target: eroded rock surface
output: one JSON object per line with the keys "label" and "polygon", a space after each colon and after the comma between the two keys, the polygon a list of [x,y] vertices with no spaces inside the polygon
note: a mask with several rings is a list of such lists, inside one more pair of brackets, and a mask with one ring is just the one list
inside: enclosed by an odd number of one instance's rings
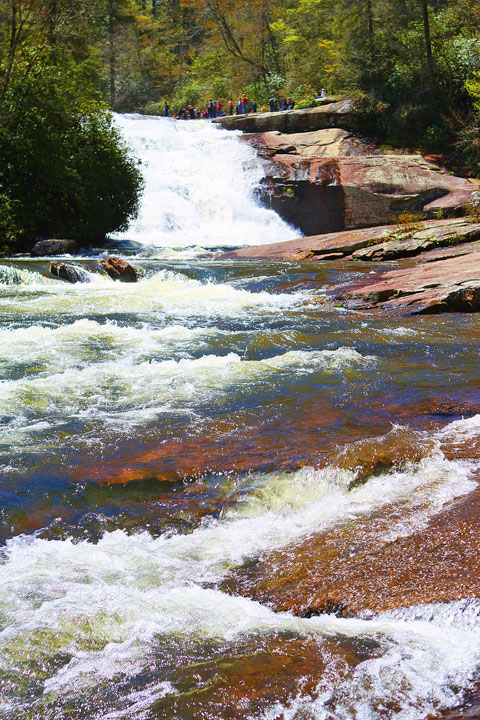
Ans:
{"label": "eroded rock surface", "polygon": [[[418,155],[360,155],[350,155],[353,140],[347,135],[332,138],[330,143],[321,144],[316,138],[311,145],[296,145],[294,152],[277,151],[269,157],[264,156],[265,178],[261,192],[261,198],[285,219],[306,234],[315,234],[391,223],[396,214],[407,211],[421,212],[427,216],[434,216],[439,212],[451,216],[462,214],[477,186],[476,181],[451,175]],[[284,136],[286,143],[290,136]]]}
{"label": "eroded rock surface", "polygon": [[312,259],[334,259],[344,257],[354,259],[372,261],[380,261],[410,257],[435,248],[449,248],[449,255],[454,251],[457,256],[461,245],[480,238],[480,223],[472,223],[463,218],[453,219],[426,221],[408,225],[402,224],[383,226],[309,236],[286,242],[247,247],[226,253],[225,256],[232,258],[272,259],[285,260]]}
{"label": "eroded rock surface", "polygon": [[[357,517],[329,530],[312,535],[283,549],[269,553],[241,569],[233,571],[221,588],[227,592],[243,595],[270,606],[276,611],[287,611],[305,617],[325,613],[349,615],[365,611],[380,611],[424,603],[447,602],[470,597],[478,597],[480,593],[480,558],[478,552],[480,520],[480,486],[472,492],[426,520],[418,521],[416,506],[401,501],[390,504],[368,515]],[[375,458],[382,459],[378,471],[383,472],[390,462],[392,469],[410,461],[417,462],[422,450],[415,437],[408,438],[406,430],[399,434],[399,445],[392,432],[377,452],[373,452],[373,442],[358,443],[353,454],[339,459],[340,467],[358,468],[360,480],[370,471],[377,472]],[[444,450],[446,457],[461,457],[464,449],[470,458],[478,455],[479,447],[459,447],[446,443]],[[402,447],[407,448],[407,456],[402,458]],[[429,453],[428,442],[422,451]]]}
{"label": "eroded rock surface", "polygon": [[384,273],[376,282],[366,287],[352,290],[347,296],[353,303],[353,307],[360,309],[369,309],[381,306],[385,310],[401,314],[436,314],[444,312],[480,312],[480,247],[476,246],[468,253],[431,263],[422,262],[412,267],[406,267]]}

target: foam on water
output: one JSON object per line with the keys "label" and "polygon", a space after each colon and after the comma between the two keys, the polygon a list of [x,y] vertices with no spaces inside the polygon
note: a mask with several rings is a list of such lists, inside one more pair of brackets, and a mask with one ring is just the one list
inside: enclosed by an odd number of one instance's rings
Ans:
{"label": "foam on water", "polygon": [[[72,355],[62,347],[62,355],[57,359],[53,348],[51,365],[42,366],[43,355],[40,343],[38,355],[40,373],[0,382],[0,413],[8,416],[11,408],[15,408],[16,420],[5,425],[0,435],[4,442],[14,442],[19,432],[26,443],[25,430],[32,435],[30,442],[35,442],[30,423],[55,418],[56,422],[69,421],[73,418],[96,419],[128,432],[128,427],[142,425],[146,418],[151,421],[156,413],[180,409],[194,411],[207,402],[227,402],[232,394],[252,394],[276,384],[280,379],[318,372],[327,374],[347,372],[360,372],[375,361],[350,348],[341,348],[335,351],[292,351],[264,360],[247,360],[232,352],[225,355],[206,355],[196,358],[156,360],[154,355],[143,361],[140,348],[134,346],[133,352],[105,362],[85,362],[85,352],[75,367],[71,362],[79,346],[74,344]],[[96,358],[95,348],[91,351]]]}
{"label": "foam on water", "polygon": [[21,285],[42,285],[47,284],[51,281],[40,273],[28,270],[24,270],[8,265],[0,265],[0,285],[8,286],[12,285],[16,286]]}
{"label": "foam on water", "polygon": [[[409,502],[410,512],[436,512],[448,501],[474,487],[470,477],[473,467],[470,463],[447,461],[438,449],[431,456],[401,472],[372,478],[363,486],[348,490],[354,474],[329,468],[255,477],[222,519],[206,521],[191,534],[152,537],[146,532],[129,535],[122,531],[105,533],[97,544],[23,537],[8,540],[0,570],[0,677],[17,677],[36,684],[38,703],[67,700],[79,692],[143,672],[155,647],[169,638],[201,642],[207,639],[234,642],[236,638],[286,631],[302,636],[376,637],[382,647],[378,657],[362,662],[351,670],[347,680],[329,673],[315,697],[297,697],[282,711],[286,717],[333,718],[380,718],[385,707],[393,708],[390,717],[413,720],[457,701],[480,661],[480,631],[476,622],[480,609],[476,601],[380,614],[368,620],[346,620],[328,616],[304,620],[285,613],[277,614],[254,601],[227,595],[211,587],[245,560],[309,534],[369,513],[391,501]],[[176,692],[175,687],[152,687],[151,695],[130,697],[129,704],[154,702],[155,693]],[[11,717],[31,701],[20,696],[9,699]],[[276,717],[267,711],[265,718]]]}
{"label": "foam on water", "polygon": [[263,313],[279,309],[299,306],[305,297],[301,293],[291,294],[272,294],[264,291],[255,293],[225,283],[203,282],[189,278],[182,273],[162,270],[136,283],[123,283],[115,282],[106,276],[91,274],[91,282],[72,284],[45,278],[45,283],[40,286],[25,284],[18,286],[15,293],[0,293],[2,312],[14,315],[21,315],[27,312],[37,313],[41,316],[58,315],[109,315],[121,313],[174,313],[186,316],[223,316],[227,313]]}
{"label": "foam on water", "polygon": [[126,232],[118,237],[157,247],[185,247],[189,246],[218,247],[264,244],[299,237],[300,233],[286,224],[272,211],[262,207],[254,200],[254,190],[263,176],[263,171],[254,150],[240,140],[240,133],[225,131],[206,121],[182,122],[171,119],[129,115],[117,115],[116,120],[133,152],[142,160],[142,169],[148,190],[143,200],[139,217]]}

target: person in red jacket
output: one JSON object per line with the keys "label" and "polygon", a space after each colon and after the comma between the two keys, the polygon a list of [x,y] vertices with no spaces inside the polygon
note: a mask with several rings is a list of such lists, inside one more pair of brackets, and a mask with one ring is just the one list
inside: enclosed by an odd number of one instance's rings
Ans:
{"label": "person in red jacket", "polygon": [[233,113],[233,100],[231,97],[228,102],[229,108],[229,115],[232,115]]}

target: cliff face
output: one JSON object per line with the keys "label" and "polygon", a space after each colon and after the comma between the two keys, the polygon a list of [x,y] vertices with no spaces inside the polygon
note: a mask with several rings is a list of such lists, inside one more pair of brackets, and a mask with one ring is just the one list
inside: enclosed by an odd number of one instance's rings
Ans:
{"label": "cliff face", "polygon": [[[338,127],[300,133],[287,134],[274,131],[252,133],[244,136],[244,140],[256,148],[265,166],[265,178],[260,194],[262,201],[268,204],[286,220],[308,235],[391,223],[397,214],[403,211],[420,211],[428,217],[460,215],[478,182],[452,175],[420,155],[381,152],[374,144],[368,143],[344,128]],[[342,122],[342,115],[338,114],[336,122]]]}

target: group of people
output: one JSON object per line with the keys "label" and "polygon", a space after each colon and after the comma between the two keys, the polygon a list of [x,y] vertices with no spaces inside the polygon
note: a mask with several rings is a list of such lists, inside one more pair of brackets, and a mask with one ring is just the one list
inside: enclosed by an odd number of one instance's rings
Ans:
{"label": "group of people", "polygon": [[[224,117],[228,110],[228,115],[239,114],[255,113],[259,110],[255,100],[248,102],[245,92],[235,105],[232,98],[229,99],[225,108],[220,100],[209,99],[204,110],[199,110],[191,104],[186,107],[182,106],[172,117],[183,120],[201,118],[213,119],[219,117]],[[288,97],[281,102],[280,111],[293,109],[296,103]],[[269,112],[275,112],[279,110],[277,98],[273,97],[268,100]],[[164,116],[169,118],[169,104],[165,100],[164,107]],[[266,112],[267,108],[263,105],[260,112]]]}

